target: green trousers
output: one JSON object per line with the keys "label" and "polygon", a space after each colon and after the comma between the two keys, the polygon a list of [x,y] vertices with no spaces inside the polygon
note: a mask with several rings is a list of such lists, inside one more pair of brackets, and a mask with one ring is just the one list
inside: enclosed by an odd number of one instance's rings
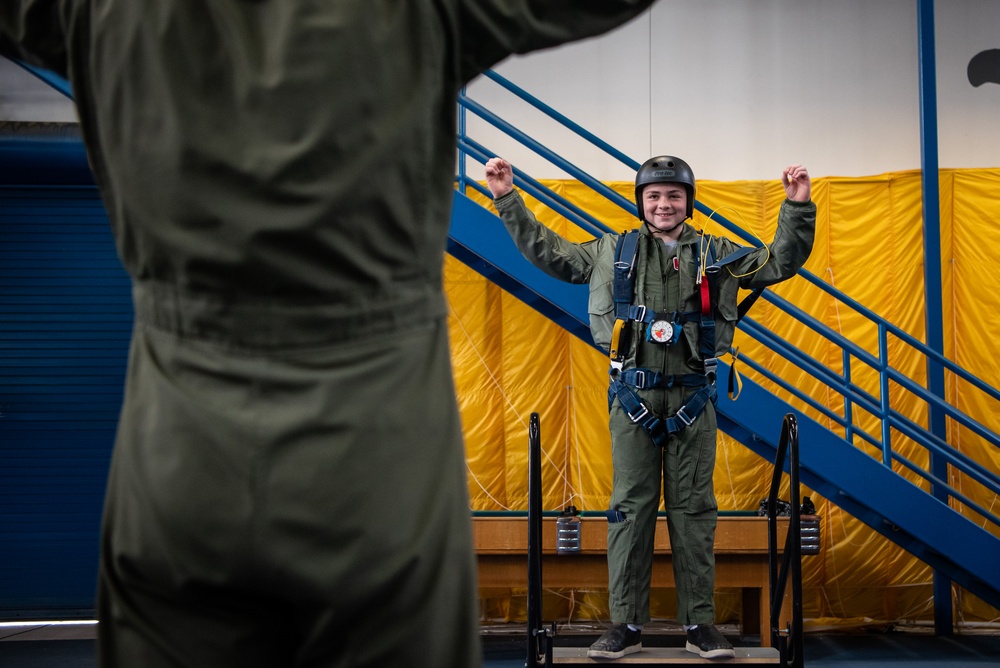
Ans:
{"label": "green trousers", "polygon": [[[616,399],[609,418],[613,453],[613,485],[610,508],[621,512],[622,521],[610,521],[608,529],[609,598],[612,622],[641,624],[650,621],[649,595],[652,572],[655,524],[660,500],[661,480],[671,547],[677,598],[677,621],[682,624],[714,623],[714,539],[717,520],[717,506],[713,485],[716,445],[716,413],[711,402],[693,423],[671,438],[666,448],[655,447],[649,437],[626,416]],[[660,416],[676,410],[684,398],[683,388],[643,393],[645,398]]]}
{"label": "green trousers", "polygon": [[126,396],[107,491],[98,600],[100,665],[126,668],[473,667],[481,665],[475,571],[461,429],[453,389],[445,321],[439,318],[413,324],[402,337],[388,331],[330,345],[258,350],[187,338],[138,322],[133,337]]}

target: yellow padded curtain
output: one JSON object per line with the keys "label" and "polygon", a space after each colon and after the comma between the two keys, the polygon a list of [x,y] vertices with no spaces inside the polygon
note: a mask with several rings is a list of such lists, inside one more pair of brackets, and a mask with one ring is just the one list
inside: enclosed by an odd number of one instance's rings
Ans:
{"label": "yellow padded curtain", "polygon": [[[572,504],[582,510],[601,511],[607,508],[611,482],[610,441],[607,426],[607,358],[449,256],[445,274],[455,378],[465,432],[470,496],[473,510],[522,510],[527,508],[527,425],[530,412],[540,413],[543,451],[543,508],[556,511]],[[805,268],[915,338],[924,341],[924,287],[920,172],[908,171],[861,178],[831,177],[813,179],[813,198],[818,208],[816,243]],[[1000,244],[994,243],[996,223],[1000,218],[1000,169],[941,171],[941,218],[945,355],[995,387],[1000,381],[994,343],[1000,339],[1000,282],[994,270],[1000,265]],[[804,559],[805,613],[813,628],[835,625],[933,619],[930,568],[806,488],[822,518],[822,553]],[[770,242],[784,193],[779,181],[698,182],[698,199],[716,213],[711,217],[696,213],[693,225],[714,234],[728,234],[712,218],[720,215]],[[714,484],[722,510],[755,510],[767,492],[771,465],[721,433]],[[876,325],[798,276],[773,290],[877,358],[881,347]],[[747,316],[784,337],[838,374],[846,373],[839,348],[761,299]],[[844,415],[844,400],[798,367],[739,331],[733,346],[836,414]],[[546,181],[549,186],[618,231],[636,227],[634,212],[622,210],[576,181]],[[993,431],[1000,431],[1000,405],[949,372],[946,377],[947,400]],[[606,598],[599,592],[556,592],[546,601],[545,618],[606,618]],[[948,443],[995,472],[1000,472],[1000,451],[949,419]],[[925,358],[891,334],[885,344],[890,364],[921,385],[926,383]],[[484,615],[504,619],[524,619],[521,593],[487,592]],[[996,621],[1000,613],[965,592],[956,591],[957,621]],[[927,424],[926,404],[893,383],[889,391],[892,407],[919,424]],[[738,369],[844,437],[844,428],[741,364]],[[1000,511],[1000,499],[952,470],[952,483],[973,501],[994,512]],[[572,240],[585,241],[589,235],[526,197],[539,220]],[[848,361],[851,380],[874,397],[880,397],[879,376],[854,356]],[[895,431],[890,434],[893,451],[924,468],[926,452]],[[853,426],[881,440],[881,423],[855,405]],[[717,594],[720,622],[734,617],[737,607],[731,592]],[[672,593],[654,594],[654,616],[672,617]],[[855,434],[854,445],[878,459],[882,452]],[[898,463],[894,469],[926,490],[928,483]],[[615,181],[607,184],[631,200],[633,184]],[[971,509],[954,506],[976,522],[984,523]]]}

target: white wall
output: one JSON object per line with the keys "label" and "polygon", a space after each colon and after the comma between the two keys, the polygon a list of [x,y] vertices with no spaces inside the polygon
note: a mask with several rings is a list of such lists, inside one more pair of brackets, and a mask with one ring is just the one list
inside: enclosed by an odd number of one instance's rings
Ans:
{"label": "white wall", "polygon": [[19,66],[0,56],[0,121],[67,123],[74,123],[78,121],[74,105],[64,95],[49,86]]}
{"label": "white wall", "polygon": [[[650,11],[613,33],[587,41],[505,61],[496,70],[638,161],[659,153],[673,153],[689,160],[699,178],[721,180],[776,178],[782,166],[801,161],[816,176],[838,175],[859,176],[921,167],[917,0],[659,0]],[[1000,48],[1000,0],[936,0],[935,5],[940,166],[945,167],[1000,167],[1000,85],[990,83],[974,88],[965,74],[969,60],[980,51]],[[633,172],[543,120],[482,77],[470,85],[468,93],[603,180],[630,180]],[[0,120],[72,122],[76,116],[69,101],[18,67],[0,58]],[[470,116],[470,134],[540,179],[565,176]],[[470,163],[470,173],[477,177],[482,167]]]}
{"label": "white wall", "polygon": [[[496,68],[498,72],[639,161],[653,154],[671,153],[688,159],[699,178],[721,180],[776,178],[781,168],[794,161],[806,164],[814,175],[867,175],[921,167],[917,0],[662,0],[635,22],[601,38],[523,57],[514,56]],[[940,165],[944,167],[1000,167],[1000,84],[987,84],[974,89],[966,77],[967,62],[979,51],[1000,47],[1000,0],[938,0],[935,7]],[[564,142],[563,134],[532,118],[526,128],[531,135],[587,166],[591,174],[602,179],[631,179],[631,171],[575,143]],[[474,119],[469,133],[482,133],[483,142],[536,177],[558,178],[563,175]],[[470,96],[498,110],[508,109],[525,116],[492,82],[476,81],[468,88]]]}

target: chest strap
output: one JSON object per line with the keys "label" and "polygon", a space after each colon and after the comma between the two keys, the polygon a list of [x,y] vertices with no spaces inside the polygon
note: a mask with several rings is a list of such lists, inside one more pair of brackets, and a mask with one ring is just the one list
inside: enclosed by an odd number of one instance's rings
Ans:
{"label": "chest strap", "polygon": [[650,369],[631,368],[620,372],[617,377],[621,382],[636,389],[668,389],[675,386],[692,387],[702,387],[707,383],[706,375],[696,373],[677,375],[666,374]]}

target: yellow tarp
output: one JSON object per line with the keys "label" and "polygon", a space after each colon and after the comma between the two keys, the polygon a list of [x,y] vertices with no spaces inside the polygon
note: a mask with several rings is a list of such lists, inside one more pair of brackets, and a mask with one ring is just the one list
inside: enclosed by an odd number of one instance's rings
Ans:
{"label": "yellow tarp", "polygon": [[[607,426],[607,361],[603,355],[449,256],[445,276],[455,377],[465,432],[470,496],[473,510],[524,510],[527,506],[527,424],[532,411],[540,414],[543,451],[543,507],[554,511],[571,504],[582,510],[605,510],[611,486],[610,441]],[[806,269],[918,340],[925,341],[925,308],[921,173],[912,171],[862,178],[820,177],[812,183],[818,211],[816,243]],[[1000,212],[1000,169],[941,171],[941,233],[945,355],[995,387],[1000,381],[995,345],[1000,339],[1000,278],[1000,245],[995,241]],[[805,616],[831,623],[933,619],[931,568],[806,488],[822,518],[822,553],[804,558]],[[778,181],[699,182],[698,199],[721,215],[770,242],[784,192]],[[715,484],[721,510],[756,510],[769,485],[771,465],[720,432]],[[881,348],[877,325],[798,276],[774,290],[877,358]],[[841,349],[761,299],[748,316],[800,347],[840,376],[845,373]],[[738,331],[735,347],[839,416],[845,415],[844,399],[793,364]],[[619,231],[637,226],[636,218],[577,182],[550,181],[546,184]],[[1000,405],[967,383],[947,372],[946,399],[994,432],[1000,431]],[[602,592],[553,592],[542,618],[606,618],[606,595]],[[1000,451],[949,419],[948,443],[995,472],[1000,472]],[[926,384],[926,360],[905,342],[890,334],[885,338],[888,363],[918,383]],[[484,592],[484,618],[524,619],[523,598],[520,592]],[[892,408],[920,424],[926,424],[927,404],[893,382],[888,392]],[[999,612],[964,592],[956,591],[957,621],[996,621]],[[821,413],[740,364],[739,370],[840,434],[846,431]],[[1000,499],[951,469],[951,482],[974,502],[997,514]],[[848,363],[851,381],[877,399],[882,396],[878,373],[852,356]],[[539,219],[568,238],[581,241],[589,236],[528,198]],[[892,451],[926,469],[927,452],[894,430],[890,435]],[[853,426],[881,442],[881,421],[853,405]],[[719,622],[735,619],[739,594],[718,592]],[[655,593],[653,617],[673,616],[672,592]],[[726,231],[698,212],[693,224],[716,235]],[[882,452],[856,433],[855,445],[880,460]],[[897,463],[896,470],[926,489],[927,482]],[[630,199],[632,183],[607,184]],[[985,525],[979,514],[952,503],[972,520]]]}

